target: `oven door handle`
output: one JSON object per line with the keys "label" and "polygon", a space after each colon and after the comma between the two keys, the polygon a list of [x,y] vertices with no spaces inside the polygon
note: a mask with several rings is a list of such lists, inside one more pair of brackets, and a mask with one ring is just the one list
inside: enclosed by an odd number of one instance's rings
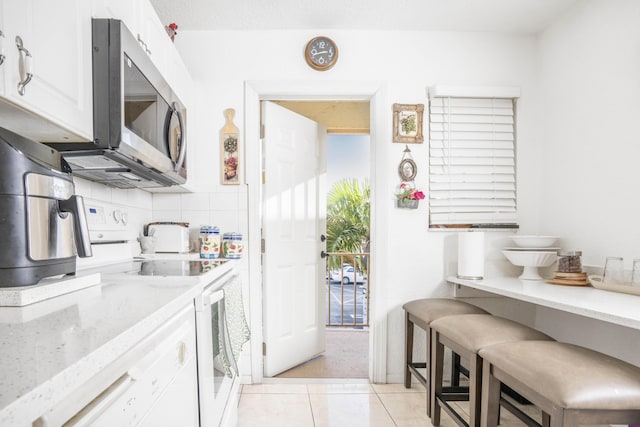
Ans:
{"label": "oven door handle", "polygon": [[202,296],[203,304],[205,306],[210,306],[215,303],[223,299],[224,298],[224,294],[223,290],[219,289],[214,291],[208,291],[210,292],[205,291]]}

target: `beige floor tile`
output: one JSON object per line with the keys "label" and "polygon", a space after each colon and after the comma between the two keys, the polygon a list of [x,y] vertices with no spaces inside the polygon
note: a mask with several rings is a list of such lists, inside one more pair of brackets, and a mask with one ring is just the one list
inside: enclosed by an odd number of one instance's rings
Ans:
{"label": "beige floor tile", "polygon": [[419,383],[412,383],[411,389],[406,389],[403,384],[399,384],[371,384],[376,393],[426,393],[425,387]]}
{"label": "beige floor tile", "polygon": [[310,394],[345,394],[350,393],[355,394],[370,393],[374,393],[374,391],[370,384],[308,384],[307,386]]}
{"label": "beige floor tile", "polygon": [[308,394],[243,394],[240,399],[239,406],[238,427],[314,427],[314,423],[309,400]]}
{"label": "beige floor tile", "polygon": [[379,396],[383,404],[398,427],[426,426],[431,425],[426,413],[426,394],[420,393],[381,393]]}
{"label": "beige floor tile", "polygon": [[395,427],[395,424],[387,412],[377,395],[373,394],[311,394],[310,397],[315,427]]}
{"label": "beige floor tile", "polygon": [[254,384],[252,385],[244,385],[242,392],[244,394],[308,394],[307,384]]}
{"label": "beige floor tile", "polygon": [[460,415],[468,421],[469,417],[469,402],[467,401],[451,401],[450,404]]}

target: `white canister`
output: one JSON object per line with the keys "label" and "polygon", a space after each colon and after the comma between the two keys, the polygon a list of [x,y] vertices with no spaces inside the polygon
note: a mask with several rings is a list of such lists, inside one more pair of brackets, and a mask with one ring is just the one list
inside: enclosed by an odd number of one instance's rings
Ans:
{"label": "white canister", "polygon": [[225,258],[232,259],[237,259],[241,258],[243,251],[244,247],[241,233],[224,233],[223,238],[223,253]]}
{"label": "white canister", "polygon": [[202,226],[200,229],[199,239],[200,247],[200,258],[209,259],[213,259],[218,258],[220,254],[221,244],[220,233],[218,227],[214,226]]}
{"label": "white canister", "polygon": [[461,232],[458,236],[458,270],[457,277],[462,279],[479,280],[483,279],[484,273],[484,264],[485,260],[484,249],[484,232]]}

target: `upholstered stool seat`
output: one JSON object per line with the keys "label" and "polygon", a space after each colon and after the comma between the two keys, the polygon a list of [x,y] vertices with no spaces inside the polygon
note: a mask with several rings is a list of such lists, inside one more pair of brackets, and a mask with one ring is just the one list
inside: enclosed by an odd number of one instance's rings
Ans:
{"label": "upholstered stool seat", "polygon": [[[406,388],[410,388],[412,374],[424,385],[427,391],[427,412],[430,416],[431,409],[430,386],[431,330],[429,326],[434,320],[447,316],[461,314],[481,313],[488,314],[485,310],[470,304],[458,300],[442,298],[427,298],[410,301],[402,306],[405,311],[405,370],[404,379]],[[426,331],[426,349],[425,362],[413,362],[413,346],[414,324]],[[459,376],[458,364],[453,363],[452,370],[452,382],[456,381]],[[420,373],[419,368],[427,368],[425,377]],[[459,359],[454,356],[455,361]]]}
{"label": "upholstered stool seat", "polygon": [[481,349],[479,353],[483,359],[484,369],[482,396],[482,427],[496,427],[498,420],[497,410],[500,399],[499,391],[501,384],[505,384],[517,391],[543,411],[543,425],[572,427],[577,425],[610,424],[640,424],[640,368],[604,354],[575,345],[549,341],[528,341],[501,344]]}
{"label": "upholstered stool seat", "polygon": [[[478,353],[482,349],[496,344],[530,340],[553,340],[548,336],[541,332],[507,319],[484,314],[466,314],[446,317],[433,321],[430,326],[432,330],[432,369],[431,376],[432,380],[431,391],[432,396],[431,421],[434,426],[439,426],[441,409],[445,410],[459,425],[478,427],[480,423],[480,405],[482,370],[482,360]],[[448,395],[442,388],[443,356],[445,346],[469,361],[469,391],[467,396],[455,395]],[[469,399],[469,424],[446,402],[450,400],[466,400]]]}

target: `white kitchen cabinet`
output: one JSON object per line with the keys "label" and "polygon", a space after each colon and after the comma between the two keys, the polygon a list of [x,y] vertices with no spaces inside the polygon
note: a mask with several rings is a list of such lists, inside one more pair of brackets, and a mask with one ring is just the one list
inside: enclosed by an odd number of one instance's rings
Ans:
{"label": "white kitchen cabinet", "polygon": [[[0,106],[0,125],[32,138],[42,141],[85,141],[93,139],[93,111],[92,90],[90,6],[85,0],[60,0],[53,3],[35,0],[1,0],[2,16],[0,20],[4,37],[5,62],[2,66],[2,82],[4,87],[1,93],[3,102]],[[25,82],[29,71],[33,72],[29,82],[20,91],[19,82]],[[22,41],[23,51],[18,48],[18,40]]]}
{"label": "white kitchen cabinet", "polygon": [[193,302],[167,320],[165,324],[148,336],[91,380],[39,418],[33,425],[46,427],[63,425],[79,427],[84,426],[100,427],[123,426],[172,426],[197,427],[199,423],[195,316]]}

